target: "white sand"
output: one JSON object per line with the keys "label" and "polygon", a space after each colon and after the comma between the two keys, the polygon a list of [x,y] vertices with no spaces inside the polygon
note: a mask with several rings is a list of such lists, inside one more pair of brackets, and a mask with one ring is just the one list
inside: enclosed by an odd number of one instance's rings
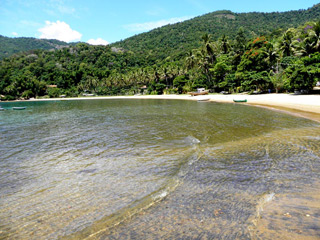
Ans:
{"label": "white sand", "polygon": [[[69,98],[46,99],[42,99],[39,101],[58,100],[79,100],[86,99],[84,100],[105,99],[165,99],[188,100],[198,101],[201,100],[206,100],[216,102],[233,103],[233,99],[239,100],[240,99],[247,99],[247,103],[245,104],[266,107],[283,111],[293,114],[319,121],[320,121],[320,95],[304,95],[282,94],[269,94],[247,95],[234,95],[208,94],[210,95],[196,96],[192,97],[189,95],[152,95],[130,96],[122,96],[100,97],[91,97]],[[245,103],[236,103],[239,104],[243,104]]]}

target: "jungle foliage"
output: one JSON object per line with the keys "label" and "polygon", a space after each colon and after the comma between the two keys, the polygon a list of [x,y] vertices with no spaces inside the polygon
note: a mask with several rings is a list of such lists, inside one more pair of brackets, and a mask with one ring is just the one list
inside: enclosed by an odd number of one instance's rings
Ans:
{"label": "jungle foliage", "polygon": [[259,36],[266,36],[267,38],[280,36],[287,28],[295,28],[303,24],[308,21],[315,21],[320,19],[320,3],[311,8],[304,10],[282,12],[262,13],[258,12],[242,13],[235,13],[228,10],[212,12],[189,20],[155,29],[149,32],[137,35],[116,43],[113,46],[129,50],[138,53],[143,53],[149,58],[153,57],[156,60],[162,60],[170,56],[175,60],[181,58],[187,52],[193,49],[200,47],[199,39],[206,33],[211,35],[211,38],[214,42],[224,35],[231,39],[235,39],[238,28],[243,27],[245,35],[249,38],[255,38]]}
{"label": "jungle foliage", "polygon": [[[28,52],[20,53],[0,61],[0,92],[3,100],[37,97],[77,96],[86,93],[101,95],[163,94],[164,93],[185,93],[200,87],[204,87],[213,91],[237,92],[244,91],[252,92],[310,90],[320,79],[320,22],[309,21],[295,28],[290,28],[265,35],[249,34],[247,29],[239,25],[237,30],[230,29],[230,33],[234,31],[232,36],[223,33],[218,37],[208,31],[200,36],[197,41],[197,46],[193,46],[193,40],[188,40],[193,34],[185,35],[187,40],[183,41],[177,40],[167,47],[168,51],[160,53],[161,48],[156,42],[144,47],[138,45],[129,47],[125,44],[105,46],[93,46],[83,43],[73,44],[57,50],[33,50]],[[177,29],[182,23],[161,28],[148,33],[162,36],[156,33],[175,26]],[[221,17],[216,18],[225,21],[234,21],[233,17],[226,17],[227,12],[221,12]],[[137,36],[142,41],[145,33]],[[184,47],[186,42],[191,46]]]}

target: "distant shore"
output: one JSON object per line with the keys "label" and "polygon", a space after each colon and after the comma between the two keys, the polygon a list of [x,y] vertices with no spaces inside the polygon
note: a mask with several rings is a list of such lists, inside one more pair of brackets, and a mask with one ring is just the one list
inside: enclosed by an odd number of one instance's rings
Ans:
{"label": "distant shore", "polygon": [[245,103],[237,103],[269,108],[274,110],[286,112],[294,115],[311,119],[320,122],[320,95],[305,95],[283,94],[261,94],[253,95],[231,94],[227,95],[217,94],[212,94],[200,96],[180,95],[173,95],[156,95],[122,96],[102,96],[88,97],[66,98],[59,98],[41,99],[27,100],[30,101],[43,101],[66,100],[83,100],[106,99],[152,99],[185,100],[198,101],[204,100],[213,102],[230,103],[234,103],[233,100],[241,100],[245,99],[248,101]]}

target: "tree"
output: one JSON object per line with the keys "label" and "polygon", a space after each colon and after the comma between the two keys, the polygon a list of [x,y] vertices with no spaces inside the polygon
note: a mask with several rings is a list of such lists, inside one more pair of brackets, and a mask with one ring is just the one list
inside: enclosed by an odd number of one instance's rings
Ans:
{"label": "tree", "polygon": [[314,24],[310,30],[308,31],[308,35],[305,40],[306,45],[308,45],[310,46],[308,54],[309,53],[311,53],[320,52],[320,21],[319,21],[315,23]]}
{"label": "tree", "polygon": [[286,74],[289,80],[289,86],[291,90],[305,90],[307,91],[312,90],[316,83],[316,82],[320,80],[320,53],[315,53],[308,57],[304,57],[300,59],[299,59],[293,64],[286,69]]}
{"label": "tree", "polygon": [[237,53],[242,55],[244,52],[246,47],[247,41],[247,40],[243,27],[240,27],[235,38],[235,42],[233,46],[233,51]]}
{"label": "tree", "polygon": [[217,62],[214,67],[210,69],[214,79],[214,81],[217,85],[221,87],[221,86],[225,85],[225,79],[228,74],[231,73],[232,68],[230,62],[230,60],[227,55],[223,55],[218,58]]}
{"label": "tree", "polygon": [[178,89],[178,93],[181,93],[179,94],[183,93],[183,88],[186,84],[188,80],[187,79],[185,75],[180,75],[182,76],[178,76],[174,79],[173,83],[175,88],[176,87]]}
{"label": "tree", "polygon": [[296,30],[292,28],[290,28],[285,32],[280,40],[279,45],[279,50],[282,57],[285,57],[294,55],[295,52],[297,47],[298,41],[293,39],[296,34]]}
{"label": "tree", "polygon": [[264,59],[267,64],[269,68],[273,68],[275,72],[278,69],[274,69],[275,64],[276,64],[279,59],[279,55],[277,51],[272,43],[266,43],[264,51],[265,59]]}
{"label": "tree", "polygon": [[276,91],[276,93],[279,93],[283,88],[284,90],[285,83],[284,72],[282,71],[283,72],[274,73],[272,70],[268,75]]}
{"label": "tree", "polygon": [[242,27],[240,27],[237,33],[232,49],[233,52],[232,65],[233,70],[236,70],[237,66],[241,61],[241,57],[244,53],[246,49],[247,40],[246,37],[244,30]]}
{"label": "tree", "polygon": [[264,71],[269,69],[268,63],[266,60],[268,56],[267,54],[267,50],[266,46],[269,44],[266,40],[264,36],[257,38],[248,44],[249,51],[248,49],[242,56],[240,64],[238,65],[237,72],[252,71]]}
{"label": "tree", "polygon": [[210,87],[214,86],[214,83],[212,81],[212,77],[210,71],[210,67],[211,69],[214,65],[216,61],[216,48],[215,44],[211,41],[211,35],[205,33],[202,37],[203,42],[201,48],[196,52],[196,56],[198,68],[201,72],[206,78],[207,82],[207,86],[211,86]]}
{"label": "tree", "polygon": [[198,62],[197,56],[195,52],[195,51],[190,50],[188,53],[188,54],[185,61],[186,65],[186,69],[189,70],[195,67],[196,67],[196,66]]}
{"label": "tree", "polygon": [[220,38],[219,43],[220,41],[220,50],[222,54],[227,54],[229,52],[230,48],[230,44],[227,36],[225,34]]}
{"label": "tree", "polygon": [[245,90],[250,91],[254,90],[259,91],[265,91],[268,89],[270,89],[270,79],[268,75],[267,71],[263,71],[259,72],[251,71],[253,72],[248,72],[246,75],[246,80],[241,83],[241,85]]}

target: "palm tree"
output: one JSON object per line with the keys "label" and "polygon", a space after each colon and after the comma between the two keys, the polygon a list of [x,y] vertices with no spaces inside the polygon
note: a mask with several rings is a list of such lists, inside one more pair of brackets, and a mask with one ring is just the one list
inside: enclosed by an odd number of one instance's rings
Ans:
{"label": "palm tree", "polygon": [[265,59],[264,59],[266,63],[267,63],[269,67],[272,67],[277,61],[278,59],[279,61],[279,55],[277,51],[272,43],[268,43],[266,46],[266,47],[264,51],[265,57]]}
{"label": "palm tree", "polygon": [[155,81],[153,82],[158,83],[160,79],[160,75],[158,69],[155,67],[154,67],[151,73],[152,75],[152,81]]}
{"label": "palm tree", "polygon": [[293,39],[295,31],[295,29],[290,28],[284,33],[281,40],[280,41],[279,49],[282,56],[283,57],[292,56],[296,51],[298,41],[294,41]]}
{"label": "palm tree", "polygon": [[309,24],[302,30],[304,30],[304,34],[308,34],[303,38],[305,39],[298,38],[298,40],[299,44],[297,44],[296,53],[296,55],[301,56],[311,56],[309,55],[316,52],[320,52],[320,21],[316,23],[311,24],[313,25],[311,27]]}
{"label": "palm tree", "polygon": [[99,82],[97,78],[92,76],[86,76],[86,80],[84,84],[85,88],[88,89],[95,91],[96,91],[96,89],[98,85]]}
{"label": "palm tree", "polygon": [[320,21],[319,21],[315,23],[313,27],[309,32],[309,34],[307,38],[310,43],[311,47],[311,49],[312,53],[316,52],[320,52]]}
{"label": "palm tree", "polygon": [[189,51],[189,52],[186,58],[186,66],[187,70],[189,70],[193,68],[197,65],[198,61],[197,57],[196,59],[196,55],[195,51]]}
{"label": "palm tree", "polygon": [[152,80],[152,75],[151,70],[147,69],[149,68],[144,68],[143,71],[143,78],[142,82],[145,84],[147,84],[151,82]]}
{"label": "palm tree", "polygon": [[203,41],[203,45],[201,50],[203,54],[207,58],[208,58],[209,63],[212,64],[216,61],[216,57],[215,52],[216,45],[215,47],[213,43],[212,44],[211,35],[209,34],[204,34],[202,37]]}
{"label": "palm tree", "polygon": [[176,65],[172,66],[170,70],[171,74],[171,84],[173,87],[173,82],[176,77],[183,74],[183,72],[181,68],[182,67],[177,66],[179,65]]}
{"label": "palm tree", "polygon": [[233,46],[233,51],[238,54],[242,55],[244,52],[246,47],[247,41],[243,27],[240,27],[238,31],[236,36],[234,45]]}
{"label": "palm tree", "polygon": [[220,40],[220,47],[222,54],[227,54],[229,52],[230,48],[230,44],[226,35],[224,33]]}
{"label": "palm tree", "polygon": [[299,46],[299,55],[304,56],[309,56],[312,52],[313,54],[314,48],[314,42],[311,37],[306,37],[303,41]]}
{"label": "palm tree", "polygon": [[164,66],[160,68],[160,78],[164,79],[166,83],[166,87],[167,87],[169,86],[168,81],[168,80],[170,77],[170,72],[169,72],[167,67],[165,66]]}

